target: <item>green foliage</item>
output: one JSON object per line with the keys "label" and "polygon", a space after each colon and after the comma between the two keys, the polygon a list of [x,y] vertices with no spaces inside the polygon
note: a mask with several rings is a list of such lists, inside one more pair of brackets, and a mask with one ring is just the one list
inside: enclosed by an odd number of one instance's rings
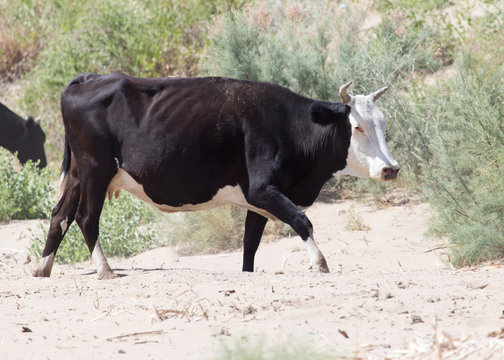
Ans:
{"label": "green foliage", "polygon": [[3,150],[0,153],[0,221],[4,221],[20,219],[31,219],[46,218],[50,208],[50,195],[52,191],[50,184],[49,170],[46,168],[40,171],[36,165],[30,161],[18,169],[14,164],[18,161],[13,155]]}
{"label": "green foliage", "polygon": [[[63,89],[73,77],[82,72],[93,72],[106,73],[120,71],[136,76],[158,77],[172,75],[196,75],[198,54],[203,48],[205,35],[202,31],[202,23],[209,20],[212,15],[226,9],[243,6],[243,0],[213,0],[209,1],[195,0],[149,0],[145,1],[107,0],[76,1],[70,0],[27,1],[23,0],[0,1],[0,77],[11,73],[20,66],[26,71],[25,80],[29,85],[22,91],[21,109],[36,114],[44,120],[43,126],[47,136],[46,150],[50,162],[58,159],[62,147],[63,129],[60,122],[59,98]],[[2,40],[4,34],[7,41]]]}
{"label": "green foliage", "polygon": [[74,2],[62,5],[60,15],[52,19],[55,27],[61,24],[63,31],[58,31],[54,37],[49,39],[47,45],[40,55],[37,64],[29,75],[32,86],[25,92],[24,101],[29,109],[37,109],[42,116],[54,121],[48,129],[49,156],[55,152],[55,147],[61,146],[62,128],[59,123],[54,124],[55,119],[59,119],[59,96],[72,77],[82,72],[92,72],[105,73],[120,71],[138,76],[164,76],[176,71],[186,74],[194,74],[194,54],[201,46],[197,29],[192,34],[185,34],[186,25],[196,21],[204,15],[202,5],[195,1],[161,2],[157,1],[135,2],[124,0],[106,0],[104,1]]}
{"label": "green foliage", "polygon": [[[154,218],[152,212],[144,203],[123,192],[119,198],[110,202],[106,201],[100,218],[100,232],[99,237],[101,246],[106,256],[128,257],[146,251],[159,243],[153,223]],[[89,259],[90,253],[80,230],[74,221],[69,228],[58,250],[55,261],[59,263],[72,263],[81,262]],[[31,237],[30,251],[35,257],[40,258],[47,237],[48,227],[41,224],[43,236],[35,236]]]}
{"label": "green foliage", "polygon": [[304,8],[298,8],[294,5],[271,9],[257,9],[250,7],[243,10],[224,14],[210,36],[206,56],[202,58],[201,67],[206,73],[223,75],[243,79],[273,82],[287,87],[301,94],[328,100],[333,99],[340,85],[350,79],[354,80],[356,92],[371,92],[387,84],[401,90],[405,88],[408,78],[415,71],[433,71],[441,65],[435,60],[428,44],[435,35],[429,28],[405,34],[398,34],[395,30],[397,23],[386,21],[376,29],[374,36],[363,36],[359,29],[362,25],[362,18],[350,13],[345,16],[334,17],[336,12],[325,3]]}
{"label": "green foliage", "polygon": [[318,351],[298,340],[294,340],[284,341],[276,345],[269,347],[265,345],[264,340],[259,341],[257,344],[251,344],[246,337],[241,337],[240,339],[236,339],[232,345],[223,344],[217,355],[210,358],[216,360],[303,360],[307,359],[314,360],[324,360],[342,358],[348,357],[339,357],[328,355]]}
{"label": "green foliage", "polygon": [[447,238],[452,244],[453,255],[452,262],[457,265],[473,264],[484,260],[504,257],[504,109],[504,66],[500,58],[490,58],[472,51],[465,51],[456,60],[457,74],[432,94],[432,107],[435,111],[431,120],[431,132],[428,153],[419,154],[424,163],[424,190],[437,213],[431,226],[431,233],[441,238]]}
{"label": "green foliage", "polygon": [[268,81],[288,87],[294,91],[310,96],[324,98],[331,97],[337,86],[326,66],[331,64],[327,62],[330,32],[326,32],[324,22],[327,16],[317,22],[318,29],[307,25],[316,19],[317,15],[323,16],[320,7],[312,13],[298,14],[293,10],[287,16],[281,8],[278,13],[271,9],[262,7],[255,8],[248,7],[243,10],[224,14],[214,27],[207,49],[207,53],[201,63],[201,67],[206,73],[243,79],[261,81]]}
{"label": "green foliage", "polygon": [[396,9],[400,9],[406,11],[414,12],[415,11],[427,11],[432,10],[439,9],[446,5],[450,4],[452,2],[449,0],[387,0],[374,0],[380,10],[383,11]]}

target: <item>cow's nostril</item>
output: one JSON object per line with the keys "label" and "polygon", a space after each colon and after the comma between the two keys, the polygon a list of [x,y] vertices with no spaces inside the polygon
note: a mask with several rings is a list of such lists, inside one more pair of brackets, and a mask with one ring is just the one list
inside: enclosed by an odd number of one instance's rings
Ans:
{"label": "cow's nostril", "polygon": [[397,175],[400,169],[398,168],[400,167],[395,168],[389,167],[387,167],[382,169],[382,178],[385,180],[392,180],[397,178]]}

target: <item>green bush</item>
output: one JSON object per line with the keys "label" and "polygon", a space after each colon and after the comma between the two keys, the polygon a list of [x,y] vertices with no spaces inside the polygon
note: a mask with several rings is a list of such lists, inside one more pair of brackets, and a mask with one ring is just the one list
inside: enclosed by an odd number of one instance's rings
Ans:
{"label": "green bush", "polygon": [[483,56],[471,50],[461,53],[456,62],[457,74],[430,96],[434,113],[431,119],[431,131],[428,152],[420,155],[423,159],[424,191],[437,214],[434,218],[430,228],[431,233],[441,238],[447,238],[452,244],[452,262],[457,265],[474,264],[484,260],[504,257],[504,122],[504,64],[497,58]]}
{"label": "green bush", "polygon": [[283,8],[275,10],[258,6],[224,14],[213,26],[206,52],[200,64],[204,73],[242,79],[260,81],[268,81],[288,87],[294,91],[305,95],[323,98],[333,97],[339,84],[334,81],[334,72],[330,68],[333,64],[327,61],[331,32],[327,31],[328,16],[323,14],[320,7],[314,6],[313,12],[300,14],[293,10],[286,15]]}
{"label": "green bush", "polygon": [[[110,202],[106,201],[100,218],[100,232],[99,237],[102,248],[106,256],[128,257],[145,251],[159,244],[153,223],[154,217],[147,205],[134,198],[129,194],[122,192],[120,197]],[[59,263],[73,263],[85,261],[91,257],[80,229],[77,224],[73,221],[58,250],[55,261]],[[48,225],[41,225],[43,236],[32,236],[30,244],[30,251],[36,258],[40,258],[46,241],[48,230]]]}
{"label": "green bush", "polygon": [[[188,44],[183,44],[185,23],[189,22],[195,11],[201,11],[201,6],[194,10],[190,5],[195,2],[160,2],[156,1],[140,2],[132,2],[125,0],[111,0],[99,1],[95,0],[86,2],[63,2],[48,20],[50,28],[54,30],[55,36],[47,39],[47,44],[40,54],[36,64],[27,76],[31,84],[24,93],[23,101],[28,110],[34,111],[47,121],[44,125],[47,135],[48,156],[52,161],[62,146],[63,129],[60,122],[59,105],[60,94],[71,79],[78,74],[84,72],[106,73],[120,71],[138,76],[161,76],[181,70],[191,73],[195,61],[191,59],[200,45],[198,41]],[[45,6],[56,7],[57,1],[50,2]],[[180,7],[182,11],[174,11],[171,6]],[[186,46],[190,49],[181,52]]]}
{"label": "green bush", "polygon": [[17,162],[17,158],[13,155],[2,149],[0,152],[0,221],[4,221],[24,219],[41,219],[46,218],[51,207],[50,200],[50,196],[52,193],[48,167],[40,171],[34,162],[29,161],[22,167],[14,166]]}

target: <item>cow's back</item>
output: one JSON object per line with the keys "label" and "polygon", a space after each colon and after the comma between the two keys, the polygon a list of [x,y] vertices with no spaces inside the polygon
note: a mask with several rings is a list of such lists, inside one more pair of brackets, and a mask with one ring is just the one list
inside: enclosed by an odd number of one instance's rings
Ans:
{"label": "cow's back", "polygon": [[85,143],[100,156],[116,159],[120,167],[142,185],[147,195],[156,203],[177,206],[188,203],[194,204],[210,200],[220,188],[237,185],[247,186],[246,147],[249,133],[262,138],[265,145],[276,147],[283,133],[284,138],[281,142],[289,142],[286,137],[293,127],[289,123],[293,111],[306,99],[276,85],[221,78],[186,78],[140,79],[120,74],[103,75],[83,74],[73,79],[62,95],[62,111],[66,129],[73,137],[82,137],[81,144]]}

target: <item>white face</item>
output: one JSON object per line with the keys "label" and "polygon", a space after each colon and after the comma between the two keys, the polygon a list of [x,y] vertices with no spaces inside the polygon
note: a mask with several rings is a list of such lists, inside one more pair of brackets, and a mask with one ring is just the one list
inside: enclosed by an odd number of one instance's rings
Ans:
{"label": "white face", "polygon": [[386,121],[385,117],[381,111],[375,106],[373,96],[356,95],[351,97],[351,101],[347,103],[351,108],[351,112],[349,117],[352,128],[352,134],[347,161],[347,166],[336,174],[343,174],[383,181],[395,179],[399,168],[397,161],[393,158],[389,150],[385,139]]}

